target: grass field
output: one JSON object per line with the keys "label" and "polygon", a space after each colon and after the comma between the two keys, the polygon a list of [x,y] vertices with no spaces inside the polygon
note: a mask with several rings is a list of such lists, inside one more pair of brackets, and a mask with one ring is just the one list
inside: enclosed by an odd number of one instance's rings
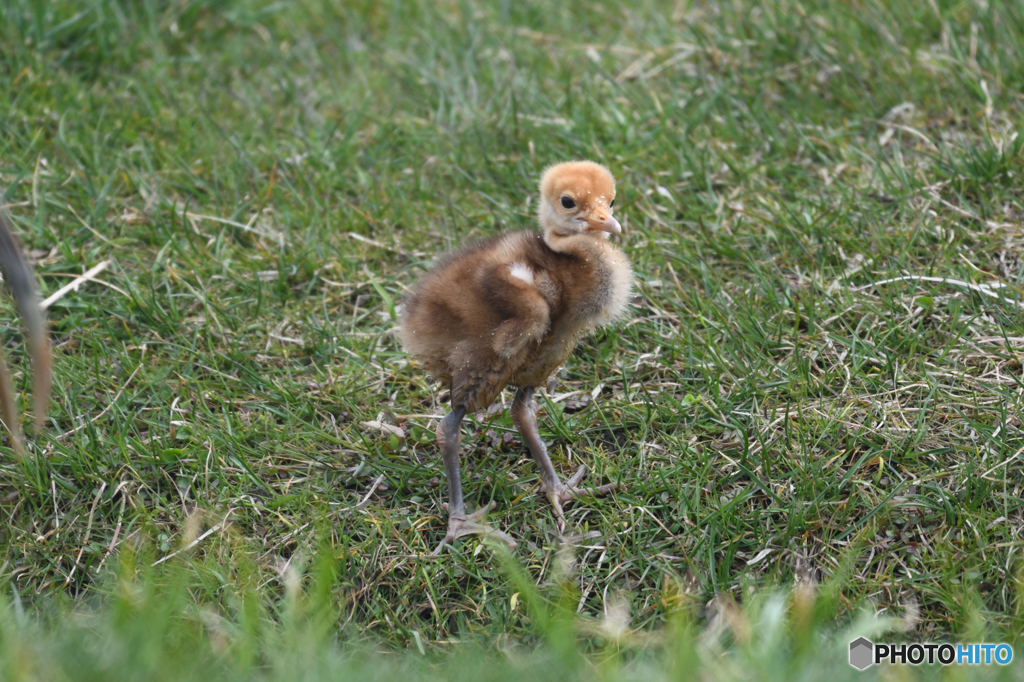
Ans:
{"label": "grass field", "polygon": [[[936,668],[853,671],[844,658],[853,631],[904,641],[1009,641],[1019,648],[1023,625],[1024,336],[1024,4],[1018,0],[682,2],[435,2],[11,0],[0,7],[0,187],[47,297],[87,269],[108,262],[100,275],[51,304],[55,392],[46,434],[34,439],[27,462],[0,448],[0,668],[7,679],[338,678],[480,679],[911,678],[938,675]],[[562,475],[586,463],[591,483],[622,481],[623,491],[571,505],[563,538],[506,409],[471,415],[463,431],[463,479],[470,508],[496,501],[490,520],[520,541],[510,557],[471,537],[436,561],[423,558],[444,535],[446,486],[432,431],[445,397],[398,347],[394,306],[440,252],[505,229],[532,228],[535,184],[546,163],[585,157],[608,164],[620,182],[617,212],[639,284],[627,322],[587,338],[539,403],[541,432]],[[3,296],[4,337],[27,407],[31,382],[12,301]],[[944,671],[947,679],[1022,678],[1017,666]]]}

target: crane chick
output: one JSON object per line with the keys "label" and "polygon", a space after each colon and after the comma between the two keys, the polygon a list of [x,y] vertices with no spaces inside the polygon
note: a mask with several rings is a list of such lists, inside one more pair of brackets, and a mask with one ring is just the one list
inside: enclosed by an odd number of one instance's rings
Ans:
{"label": "crane chick", "polygon": [[422,363],[430,374],[450,390],[451,410],[439,424],[435,433],[442,453],[449,489],[449,530],[434,555],[463,535],[490,534],[515,547],[510,536],[483,523],[490,504],[468,515],[464,506],[459,470],[460,425],[466,413],[488,407],[507,384],[518,388],[510,410],[514,423],[540,469],[546,494],[564,528],[562,505],[581,493],[605,494],[615,485],[584,489],[576,488],[586,470],[583,466],[564,485],[558,476],[538,432],[532,401],[534,389],[545,384],[554,371],[566,361],[581,335],[623,317],[634,279],[627,257],[607,239],[622,230],[612,213],[616,190],[613,175],[601,164],[582,160],[550,166],[541,176],[538,217],[543,233],[525,231],[506,234],[469,246],[443,257],[403,302],[399,323],[401,341],[407,352]]}

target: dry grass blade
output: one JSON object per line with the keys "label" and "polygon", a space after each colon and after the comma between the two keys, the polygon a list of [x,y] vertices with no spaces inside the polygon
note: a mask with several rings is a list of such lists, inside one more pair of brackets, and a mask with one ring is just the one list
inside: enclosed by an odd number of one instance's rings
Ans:
{"label": "dry grass blade", "polygon": [[197,546],[204,540],[215,533],[220,531],[225,528],[229,518],[234,509],[230,509],[222,520],[183,547],[157,560],[150,565],[154,567],[171,559],[176,556]]}
{"label": "dry grass blade", "polygon": [[1024,303],[1008,299],[992,291],[991,287],[1003,288],[1005,285],[1001,283],[995,283],[990,285],[980,284],[975,284],[955,279],[929,276],[907,275],[878,281],[856,288],[856,290],[862,290],[900,281],[916,281],[943,284],[968,289],[982,295],[991,297],[1014,305],[1024,310]]}
{"label": "dry grass blade", "polygon": [[68,293],[72,291],[77,291],[85,282],[96,281],[95,277],[106,269],[113,262],[110,260],[105,260],[91,268],[71,282],[63,286],[51,295],[41,302],[40,307],[45,310],[62,298]]}
{"label": "dry grass blade", "polygon": [[101,412],[92,417],[73,429],[63,432],[55,436],[55,440],[61,440],[83,429],[89,424],[94,423],[100,419],[110,411],[138,373],[145,366],[140,363],[132,372],[122,385],[114,397]]}

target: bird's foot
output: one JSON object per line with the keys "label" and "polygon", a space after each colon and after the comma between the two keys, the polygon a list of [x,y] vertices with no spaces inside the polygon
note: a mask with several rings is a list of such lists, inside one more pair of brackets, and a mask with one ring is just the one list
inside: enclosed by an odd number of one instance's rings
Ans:
{"label": "bird's foot", "polygon": [[[514,549],[517,544],[513,539],[503,532],[488,525],[483,522],[485,516],[493,507],[495,503],[491,502],[471,514],[467,514],[460,516],[450,516],[448,530],[446,535],[431,555],[438,556],[446,545],[454,546],[455,540],[460,537],[474,534],[487,536],[493,539],[505,542],[509,549]],[[448,510],[448,505],[444,503],[444,508]]]}
{"label": "bird's foot", "polygon": [[606,494],[619,487],[619,483],[614,483],[595,487],[581,488],[577,487],[585,475],[587,470],[583,464],[564,485],[559,480],[555,486],[543,485],[542,490],[546,493],[559,521],[559,531],[565,531],[566,521],[562,505],[575,499],[579,496],[596,496]]}

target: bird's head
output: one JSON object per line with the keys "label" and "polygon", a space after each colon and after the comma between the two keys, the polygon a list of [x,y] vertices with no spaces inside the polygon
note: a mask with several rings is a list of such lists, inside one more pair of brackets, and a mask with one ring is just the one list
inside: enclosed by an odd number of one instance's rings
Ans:
{"label": "bird's head", "polygon": [[547,245],[557,251],[563,250],[560,246],[569,246],[567,241],[582,234],[595,238],[607,238],[609,234],[616,234],[622,231],[619,222],[614,218],[612,209],[616,192],[614,178],[607,168],[594,162],[582,161],[562,163],[548,167],[542,175],[540,182],[540,203],[538,215]]}

